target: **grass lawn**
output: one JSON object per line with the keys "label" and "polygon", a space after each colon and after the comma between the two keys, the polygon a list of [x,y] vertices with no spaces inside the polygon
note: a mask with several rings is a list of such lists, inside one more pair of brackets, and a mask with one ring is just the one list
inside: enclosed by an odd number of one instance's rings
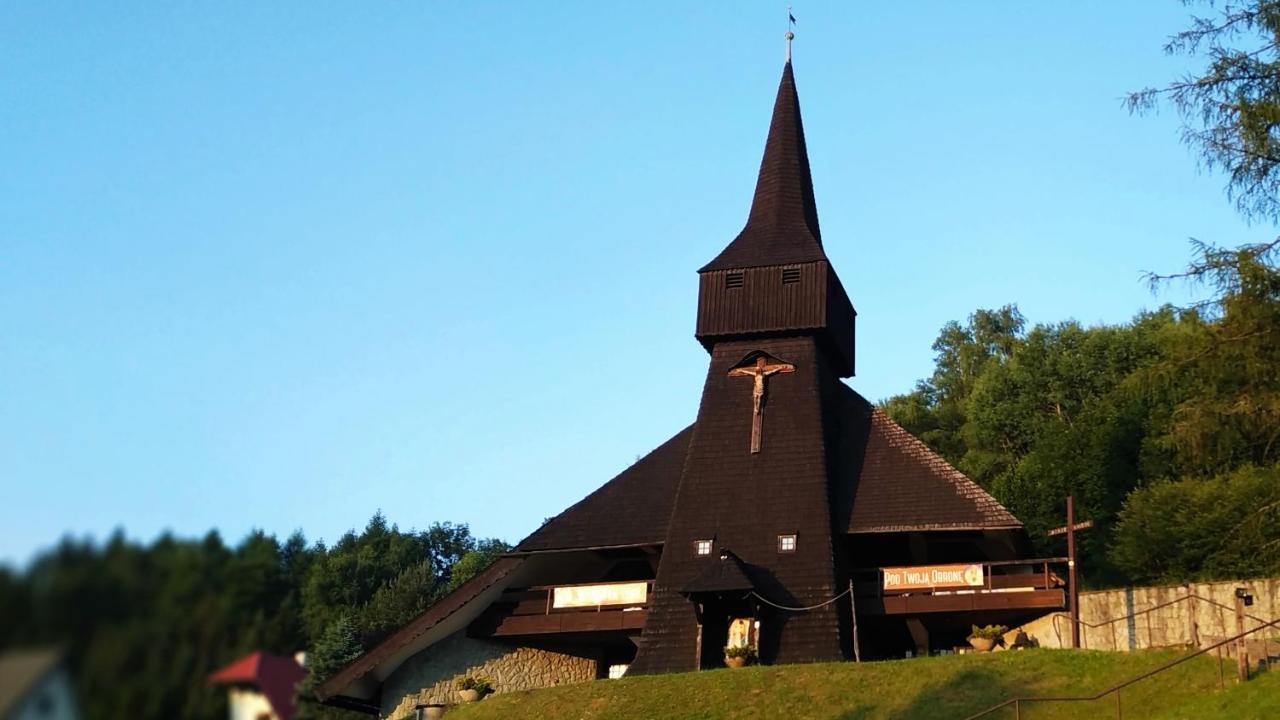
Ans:
{"label": "grass lawn", "polygon": [[[825,720],[955,720],[1016,695],[1031,696],[1092,693],[1182,654],[1173,650],[1122,653],[1037,649],[989,654],[936,657],[860,664],[849,663],[756,667],[662,676],[637,677],[492,696],[477,704],[456,708],[447,714],[448,720],[484,720],[502,718],[545,718],[549,720],[718,720],[771,718]],[[1200,657],[1122,691],[1123,718],[1280,718],[1280,671],[1274,671],[1237,688],[1230,679],[1234,666],[1226,667],[1228,691],[1219,693],[1213,658]],[[1024,705],[1023,720],[1071,718],[1102,720],[1115,717],[1115,699],[1111,697],[1090,703]],[[1012,710],[988,716],[1003,719],[1013,718]]]}

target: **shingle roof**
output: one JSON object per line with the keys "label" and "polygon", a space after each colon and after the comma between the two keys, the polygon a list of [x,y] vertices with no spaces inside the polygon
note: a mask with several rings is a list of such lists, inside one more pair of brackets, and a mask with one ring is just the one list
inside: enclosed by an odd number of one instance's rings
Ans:
{"label": "shingle roof", "polygon": [[[1016,529],[1023,525],[992,496],[856,392],[841,383],[844,411],[835,439],[840,460],[833,468],[832,489],[836,527],[847,522],[847,532],[881,532],[962,529]],[[578,548],[658,544],[663,542],[694,425],[686,428],[580,501],[547,522],[515,547],[516,553]]]}
{"label": "shingle roof", "polygon": [[848,532],[887,532],[921,530],[1016,529],[1023,526],[1014,516],[988,493],[856,392],[846,387],[846,401],[842,431],[841,463],[834,469],[837,523],[846,522]]}
{"label": "shingle roof", "polygon": [[[832,490],[836,527],[845,522],[850,533],[962,529],[1021,529],[1021,523],[992,496],[856,392],[841,384],[845,410],[836,434],[837,454],[843,459],[833,467]],[[563,549],[663,543],[693,426],[687,427],[604,485],[542,526],[514,548],[517,553]]]}
{"label": "shingle roof", "polygon": [[786,62],[780,83],[749,217],[744,229],[718,256],[699,271],[707,271],[809,262],[826,259],[822,246],[812,182],[798,98],[791,63]]}
{"label": "shingle roof", "polygon": [[755,587],[740,559],[731,552],[723,551],[718,558],[709,558],[704,561],[709,563],[705,571],[680,588],[680,592],[685,594],[698,593],[711,593],[753,590]]}
{"label": "shingle roof", "polygon": [[568,548],[660,544],[663,540],[692,431],[690,425],[582,500],[553,518],[519,544],[514,552],[536,551]]}
{"label": "shingle roof", "polygon": [[18,705],[36,686],[43,679],[61,663],[62,653],[58,649],[42,648],[41,649],[11,650],[0,654],[0,717],[5,717],[9,711],[14,710]]}

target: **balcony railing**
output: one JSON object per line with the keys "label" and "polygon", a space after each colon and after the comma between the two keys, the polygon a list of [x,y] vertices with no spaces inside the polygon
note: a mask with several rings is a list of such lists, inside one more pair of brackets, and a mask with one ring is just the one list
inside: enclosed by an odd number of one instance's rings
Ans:
{"label": "balcony railing", "polygon": [[642,609],[647,607],[648,598],[652,595],[653,581],[636,581],[616,583],[592,583],[534,586],[527,588],[506,591],[497,602],[512,605],[512,615],[549,614],[563,612],[594,612],[624,610],[631,608]]}
{"label": "balcony railing", "polygon": [[613,631],[637,631],[643,627],[653,586],[652,580],[620,583],[596,583],[541,586],[507,590],[473,626],[473,634],[484,636],[518,636]]}
{"label": "balcony railing", "polygon": [[859,612],[900,614],[989,610],[1051,609],[1065,605],[1064,581],[1051,567],[1067,562],[1067,558],[1042,558],[1038,559],[859,569],[853,572]]}

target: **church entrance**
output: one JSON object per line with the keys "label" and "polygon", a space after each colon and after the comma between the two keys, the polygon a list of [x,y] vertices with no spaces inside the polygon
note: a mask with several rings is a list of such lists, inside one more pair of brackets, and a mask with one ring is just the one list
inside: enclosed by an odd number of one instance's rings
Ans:
{"label": "church entrance", "polygon": [[761,625],[755,605],[749,598],[727,598],[720,596],[713,598],[694,598],[695,607],[699,609],[699,628],[698,669],[712,669],[725,667],[724,659],[726,648],[758,648],[758,639]]}

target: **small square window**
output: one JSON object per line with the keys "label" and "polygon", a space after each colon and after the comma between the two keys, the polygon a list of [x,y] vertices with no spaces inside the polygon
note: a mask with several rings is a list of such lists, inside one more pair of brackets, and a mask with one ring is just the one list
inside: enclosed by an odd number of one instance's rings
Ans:
{"label": "small square window", "polygon": [[778,552],[783,553],[790,553],[795,552],[796,548],[797,536],[793,534],[778,535]]}
{"label": "small square window", "polygon": [[706,556],[710,555],[712,551],[713,541],[711,540],[695,540],[695,554],[699,556]]}
{"label": "small square window", "polygon": [[782,284],[792,284],[799,283],[801,279],[801,268],[784,268],[782,271]]}
{"label": "small square window", "polygon": [[729,289],[740,288],[744,286],[745,277],[743,272],[730,272],[725,277],[725,287]]}

